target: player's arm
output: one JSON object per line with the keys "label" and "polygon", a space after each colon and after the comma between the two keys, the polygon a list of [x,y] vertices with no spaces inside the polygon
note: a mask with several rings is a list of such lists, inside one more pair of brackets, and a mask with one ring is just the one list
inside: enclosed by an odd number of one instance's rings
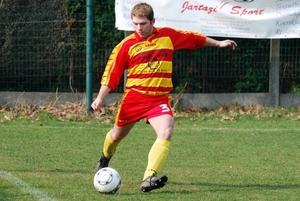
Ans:
{"label": "player's arm", "polygon": [[100,88],[99,92],[96,99],[94,101],[91,105],[91,106],[95,112],[96,111],[99,110],[102,105],[102,103],[104,99],[109,93],[112,89],[108,86],[106,85],[102,85]]}
{"label": "player's arm", "polygon": [[168,34],[172,39],[173,44],[176,50],[179,49],[196,49],[201,47],[203,46],[220,47],[218,48],[230,47],[234,50],[237,46],[237,44],[232,40],[225,40],[219,41],[206,36],[196,32],[188,31],[177,30],[177,31],[173,29],[166,29],[168,32]]}
{"label": "player's arm", "polygon": [[121,76],[122,76],[127,65],[127,49],[122,48],[122,43],[119,43],[114,49],[111,54],[109,58],[104,72],[102,76],[101,82],[101,86],[98,94],[97,97],[91,105],[94,111],[95,111],[99,110],[105,97],[110,93],[108,92],[115,90],[117,86],[119,83]]}
{"label": "player's arm", "polygon": [[206,41],[204,45],[204,46],[219,47],[219,48],[230,47],[234,50],[237,46],[236,42],[232,40],[224,40],[220,41],[213,39],[209,37],[206,37]]}

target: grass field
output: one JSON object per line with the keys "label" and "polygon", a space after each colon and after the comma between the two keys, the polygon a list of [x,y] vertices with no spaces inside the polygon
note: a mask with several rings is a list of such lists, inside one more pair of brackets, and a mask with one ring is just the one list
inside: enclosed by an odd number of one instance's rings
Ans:
{"label": "grass field", "polygon": [[111,124],[102,124],[78,122],[62,122],[54,118],[43,118],[36,120],[19,118],[11,120],[2,120],[0,124],[0,201],[55,201],[73,201],[112,200],[130,201],[135,200],[181,200],[189,201],[198,200],[287,200],[300,200],[300,126],[299,121],[276,116],[271,118],[258,118],[253,115],[247,115],[238,118],[233,121],[222,121],[214,116],[206,115],[177,117],[171,144],[170,154],[160,173],[169,176],[169,182],[164,188],[148,193],[142,193],[139,188],[147,161],[147,155],[155,137],[151,127],[143,122],[138,122],[130,134],[119,146],[116,153],[111,161],[110,166],[118,170],[122,178],[122,185],[119,191],[114,195],[105,195],[97,193],[93,185],[93,178],[95,171],[95,164],[101,152],[103,140],[107,131],[111,128]]}

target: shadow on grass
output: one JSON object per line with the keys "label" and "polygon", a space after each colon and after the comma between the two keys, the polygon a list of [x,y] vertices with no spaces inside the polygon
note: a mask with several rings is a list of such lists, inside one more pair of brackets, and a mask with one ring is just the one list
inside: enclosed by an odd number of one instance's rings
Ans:
{"label": "shadow on grass", "polygon": [[[162,190],[156,190],[153,192],[145,193],[141,192],[141,194],[153,194],[151,193],[160,194],[192,194],[196,193],[195,194],[199,193],[199,190],[196,190],[195,187],[210,187],[208,188],[203,189],[201,190],[213,192],[224,191],[229,191],[238,189],[253,190],[273,190],[294,189],[300,189],[300,184],[284,184],[280,185],[262,184],[239,184],[241,185],[233,184],[227,184],[205,183],[189,183],[173,182],[169,182],[167,187]],[[180,187],[179,191],[178,189],[174,190],[168,190],[172,188],[173,187],[171,186],[178,186]],[[136,193],[122,193],[122,195],[136,195]],[[192,189],[191,186],[195,186]]]}
{"label": "shadow on grass", "polygon": [[229,188],[227,189],[234,188],[255,189],[255,190],[259,189],[266,190],[272,190],[291,189],[300,189],[300,183],[298,184],[277,184],[279,185],[273,184],[275,185],[269,184],[250,184],[252,183],[244,184],[226,184],[208,183],[191,183],[173,182],[168,184],[171,185],[175,185],[182,186],[184,189],[184,186],[200,186],[209,187],[222,188],[224,191],[224,188]]}
{"label": "shadow on grass", "polygon": [[57,168],[53,169],[45,170],[46,169],[34,170],[25,169],[19,170],[12,170],[10,171],[15,172],[32,173],[56,173],[69,174],[76,173],[85,174],[93,174],[93,172],[91,173],[91,171],[90,170],[74,169],[68,169]]}

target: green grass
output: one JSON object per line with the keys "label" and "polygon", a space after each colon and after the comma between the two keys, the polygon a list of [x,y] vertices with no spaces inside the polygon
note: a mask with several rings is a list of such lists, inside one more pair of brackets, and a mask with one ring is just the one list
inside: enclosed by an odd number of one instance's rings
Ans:
{"label": "green grass", "polygon": [[[51,118],[46,118],[42,120],[18,119],[0,122],[0,201],[20,201],[43,200],[36,191],[47,197],[61,201],[122,200],[126,201],[139,200],[183,200],[187,201],[198,200],[299,200],[300,178],[299,170],[300,164],[300,130],[299,121],[277,117],[260,119],[251,115],[240,117],[232,121],[223,122],[214,116],[204,115],[196,115],[196,117],[176,118],[174,133],[171,144],[170,154],[161,172],[169,177],[169,183],[162,189],[148,193],[143,193],[138,189],[146,166],[148,152],[155,139],[155,135],[151,127],[143,122],[137,123],[132,131],[119,146],[110,164],[114,168],[118,170],[122,178],[122,185],[119,191],[114,195],[104,195],[97,193],[92,183],[95,170],[95,164],[101,152],[103,140],[107,131],[111,128],[111,124],[102,124],[75,122],[61,122]],[[7,178],[3,175],[9,173],[30,186],[26,188],[11,177]]]}

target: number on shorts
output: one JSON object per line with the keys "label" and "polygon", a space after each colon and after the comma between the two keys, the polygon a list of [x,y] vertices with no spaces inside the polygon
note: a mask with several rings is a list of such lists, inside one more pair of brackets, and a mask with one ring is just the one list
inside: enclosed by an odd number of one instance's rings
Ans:
{"label": "number on shorts", "polygon": [[161,104],[160,107],[162,108],[162,112],[169,112],[170,110],[167,104]]}

